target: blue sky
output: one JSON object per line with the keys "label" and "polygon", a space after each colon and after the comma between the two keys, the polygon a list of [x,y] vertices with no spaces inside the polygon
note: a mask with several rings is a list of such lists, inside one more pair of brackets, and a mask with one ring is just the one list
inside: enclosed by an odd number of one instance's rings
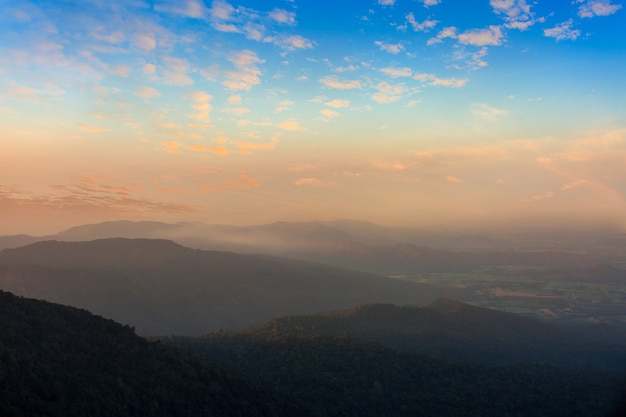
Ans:
{"label": "blue sky", "polygon": [[125,218],[170,221],[199,220],[214,223],[260,223],[281,220],[301,221],[353,218],[394,225],[472,227],[527,221],[537,224],[598,225],[622,228],[626,225],[626,83],[622,80],[626,62],[626,15],[621,0],[578,0],[563,2],[506,0],[462,1],[451,0],[273,1],[7,1],[0,1],[0,209],[7,220],[0,232],[48,233],[73,224]]}

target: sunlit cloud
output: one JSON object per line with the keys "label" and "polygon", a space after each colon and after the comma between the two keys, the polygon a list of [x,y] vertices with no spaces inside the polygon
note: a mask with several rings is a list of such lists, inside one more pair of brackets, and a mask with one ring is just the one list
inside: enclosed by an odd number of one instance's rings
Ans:
{"label": "sunlit cloud", "polygon": [[331,88],[343,90],[356,89],[361,88],[361,82],[358,80],[340,81],[337,77],[331,76],[320,78],[320,82],[325,86]]}
{"label": "sunlit cloud", "polygon": [[109,129],[101,127],[102,126],[92,125],[80,124],[79,127],[82,131],[93,133],[97,133],[109,131]]}
{"label": "sunlit cloud", "polygon": [[543,32],[546,37],[552,37],[558,40],[575,40],[581,35],[581,31],[577,29],[572,29],[573,23],[573,19],[568,20],[552,28],[546,29],[545,28]]}
{"label": "sunlit cloud", "polygon": [[154,5],[154,9],[161,12],[170,13],[184,16],[190,18],[204,18],[206,11],[206,9],[202,1],[198,0],[169,1],[161,0]]}
{"label": "sunlit cloud", "polygon": [[231,90],[243,90],[248,91],[255,85],[260,84],[260,79],[261,71],[256,65],[265,61],[258,58],[257,54],[253,51],[249,50],[242,50],[244,51],[234,53],[229,57],[229,61],[232,62],[237,70],[227,72],[227,79],[222,84]]}
{"label": "sunlit cloud", "polygon": [[249,176],[243,171],[236,177],[226,179],[221,183],[225,189],[237,189],[239,190],[260,187],[260,182],[256,179]]}
{"label": "sunlit cloud", "polygon": [[406,16],[407,23],[410,25],[415,32],[424,32],[429,30],[433,28],[437,25],[438,21],[434,20],[427,19],[421,22],[417,22],[413,13],[414,12],[409,12]]}
{"label": "sunlit cloud", "polygon": [[291,131],[295,131],[302,130],[302,128],[299,123],[298,121],[292,120],[288,120],[290,121],[285,121],[277,124],[277,127],[283,130]]}
{"label": "sunlit cloud", "polygon": [[329,109],[324,109],[320,111],[320,115],[321,115],[327,119],[335,118],[340,116],[341,115],[337,112],[333,110]]}
{"label": "sunlit cloud", "polygon": [[463,183],[463,180],[455,176],[449,175],[446,177],[446,181],[457,184],[459,184]]}
{"label": "sunlit cloud", "polygon": [[275,21],[283,24],[294,25],[296,22],[295,13],[282,9],[275,8],[269,13],[269,17]]}
{"label": "sunlit cloud", "polygon": [[327,106],[335,108],[342,108],[349,107],[351,101],[347,100],[335,99],[324,103]]}
{"label": "sunlit cloud", "polygon": [[405,49],[403,45],[399,43],[395,44],[388,44],[381,41],[375,41],[374,43],[382,50],[388,52],[392,54],[397,54],[401,52]]}
{"label": "sunlit cloud", "polygon": [[457,37],[458,41],[462,44],[467,44],[475,46],[497,45],[501,45],[504,39],[504,34],[499,26],[492,25],[487,29],[472,29],[459,34]]}
{"label": "sunlit cloud", "polygon": [[139,97],[146,98],[151,98],[160,96],[160,93],[155,89],[151,87],[147,86],[141,86],[136,90],[135,95]]}
{"label": "sunlit cloud", "polygon": [[380,69],[380,71],[386,75],[387,75],[394,78],[403,77],[409,77],[412,75],[412,71],[410,68],[406,67],[399,68],[389,67],[385,67]]}
{"label": "sunlit cloud", "polygon": [[427,45],[431,45],[442,42],[445,39],[451,38],[452,39],[456,39],[457,37],[457,28],[455,27],[447,27],[443,29],[435,36],[427,40]]}
{"label": "sunlit cloud", "polygon": [[581,186],[589,183],[589,181],[585,180],[577,180],[565,184],[560,187],[560,191],[565,191],[575,189]]}
{"label": "sunlit cloud", "polygon": [[[535,23],[534,15],[530,10],[530,5],[526,4],[526,0],[490,0],[490,3],[495,13],[504,16],[505,21],[507,22],[505,26],[508,28],[523,30],[527,29]],[[537,19],[543,23],[544,19]]]}
{"label": "sunlit cloud", "polygon": [[322,181],[316,178],[308,177],[310,178],[303,178],[296,180],[294,184],[297,186],[318,186],[322,185]]}
{"label": "sunlit cloud", "polygon": [[241,141],[235,141],[234,143],[239,149],[256,150],[271,150],[275,149],[278,141],[277,139],[273,139],[271,142],[263,143],[257,143]]}
{"label": "sunlit cloud", "polygon": [[183,86],[193,84],[193,80],[188,76],[189,68],[189,64],[187,60],[183,58],[171,57],[167,56],[163,57],[164,69],[164,73],[162,81],[166,84],[179,86]]}
{"label": "sunlit cloud", "polygon": [[179,149],[183,146],[179,143],[174,141],[170,141],[168,142],[161,142],[161,144],[165,149],[168,153],[176,154],[177,155],[182,153]]}
{"label": "sunlit cloud", "polygon": [[376,101],[378,103],[383,104],[387,104],[392,103],[402,98],[404,94],[408,91],[406,87],[402,84],[395,84],[395,85],[384,82],[381,82],[376,85],[377,92],[371,95],[372,100]]}
{"label": "sunlit cloud", "polygon": [[428,7],[437,5],[437,4],[441,3],[442,0],[419,0],[422,4],[423,2],[424,7]]}
{"label": "sunlit cloud", "polygon": [[468,80],[466,79],[444,78],[440,78],[432,74],[424,73],[414,74],[413,79],[420,81],[428,85],[433,86],[456,87],[462,87],[466,85]]}
{"label": "sunlit cloud", "polygon": [[619,4],[611,4],[611,0],[577,0],[576,3],[582,3],[579,7],[578,11],[578,15],[583,18],[591,18],[597,16],[607,16],[611,15],[615,13],[623,7]]}

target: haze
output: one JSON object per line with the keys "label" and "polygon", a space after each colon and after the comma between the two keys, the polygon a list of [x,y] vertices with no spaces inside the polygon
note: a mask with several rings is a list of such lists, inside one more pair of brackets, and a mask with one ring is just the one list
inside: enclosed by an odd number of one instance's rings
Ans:
{"label": "haze", "polygon": [[431,227],[490,227],[508,225],[603,227],[621,231],[626,225],[626,108],[624,8],[619,0],[544,1],[376,0],[342,2],[300,0],[270,1],[47,1],[2,2],[0,11],[0,234],[20,233],[41,234],[57,232],[69,226],[117,219],[245,224],[354,218],[387,225]]}

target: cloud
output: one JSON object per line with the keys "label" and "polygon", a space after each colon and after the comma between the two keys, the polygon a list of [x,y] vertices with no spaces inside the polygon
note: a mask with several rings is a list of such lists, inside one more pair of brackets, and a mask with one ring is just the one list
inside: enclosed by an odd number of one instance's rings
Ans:
{"label": "cloud", "polygon": [[588,184],[590,182],[586,180],[575,180],[577,181],[572,181],[565,184],[560,187],[560,191],[565,191],[577,188],[582,185]]}
{"label": "cloud", "polygon": [[334,99],[325,103],[323,103],[327,106],[335,108],[342,108],[349,107],[351,101],[347,100]]}
{"label": "cloud", "polygon": [[545,200],[554,197],[554,192],[546,192],[538,194],[537,194],[530,197],[522,201],[525,202],[533,202]]}
{"label": "cloud", "polygon": [[569,20],[558,25],[553,28],[548,29],[544,29],[544,36],[548,37],[552,37],[558,40],[575,40],[581,35],[581,31],[577,29],[572,29],[573,24],[573,20],[569,18]]}
{"label": "cloud", "polygon": [[611,15],[615,13],[622,8],[622,5],[616,4],[611,4],[611,0],[577,0],[577,3],[583,3],[580,7],[579,5],[578,15],[583,18],[591,18],[597,16],[606,16]]}
{"label": "cloud", "polygon": [[195,91],[190,94],[190,97],[193,103],[191,107],[195,110],[195,113],[189,115],[189,117],[203,124],[208,126],[210,122],[210,112],[212,108],[210,102],[212,99],[211,95],[203,91]]}
{"label": "cloud", "polygon": [[176,0],[170,0],[168,1],[161,1],[154,5],[154,9],[157,11],[162,12],[180,15],[190,18],[202,18],[205,16],[206,8],[201,0],[188,0],[184,1]]}
{"label": "cloud", "polygon": [[403,84],[397,84],[393,85],[385,82],[381,82],[376,85],[377,93],[372,94],[371,98],[378,103],[385,104],[391,103],[396,101],[400,99],[406,93],[407,89]]}
{"label": "cloud", "polygon": [[260,83],[261,70],[255,64],[266,62],[260,59],[259,59],[255,52],[250,50],[244,50],[239,52],[234,53],[229,57],[229,61],[232,62],[237,70],[227,72],[227,78],[222,84],[231,90],[244,90],[248,91],[255,85]]}
{"label": "cloud", "polygon": [[446,177],[446,181],[457,184],[459,184],[463,183],[463,180],[457,177],[450,175]]}
{"label": "cloud", "polygon": [[288,120],[290,121],[285,121],[278,124],[277,127],[283,130],[291,131],[295,131],[302,130],[298,121],[292,120]]}
{"label": "cloud", "polygon": [[381,41],[374,41],[375,45],[379,46],[380,49],[390,53],[393,54],[397,54],[404,50],[404,46],[400,43],[396,44],[387,44]]}
{"label": "cloud", "polygon": [[241,95],[236,94],[238,95],[233,95],[229,96],[227,100],[228,104],[233,105],[238,105],[242,103],[242,99]]}
{"label": "cloud", "polygon": [[380,71],[386,75],[390,76],[394,78],[403,77],[409,77],[412,75],[412,71],[410,68],[406,67],[399,68],[389,67],[384,67],[386,68],[381,68]]}
{"label": "cloud", "polygon": [[491,25],[488,29],[474,29],[463,32],[456,37],[461,44],[467,44],[475,46],[481,46],[492,45],[496,46],[502,44],[504,35],[500,27],[500,26]]}
{"label": "cloud", "polygon": [[495,108],[488,105],[484,103],[472,103],[471,110],[473,114],[486,120],[494,121],[500,117],[504,116],[508,114],[507,110]]}
{"label": "cloud", "polygon": [[241,149],[252,150],[271,150],[275,149],[278,141],[277,139],[273,139],[271,142],[265,143],[257,143],[242,141],[238,141],[234,142],[235,146]]}
{"label": "cloud", "polygon": [[438,21],[432,20],[427,19],[422,22],[417,22],[412,11],[406,15],[406,21],[410,24],[414,31],[419,32],[424,32],[429,30],[433,28],[437,25]]}
{"label": "cloud", "polygon": [[530,10],[530,5],[526,4],[526,0],[490,0],[490,3],[493,9],[496,14],[503,15],[506,22],[506,27],[521,30],[525,30],[535,23],[534,15]]}
{"label": "cloud", "polygon": [[147,52],[149,52],[155,49],[157,44],[156,39],[154,34],[150,33],[137,33],[134,37],[135,43],[137,46]]}
{"label": "cloud", "polygon": [[191,213],[197,211],[195,207],[184,204],[163,202],[146,198],[140,198],[141,190],[135,186],[127,184],[122,181],[104,178],[83,178],[75,184],[67,185],[50,185],[50,191],[43,194],[35,195],[22,191],[13,190],[9,187],[0,185],[0,204],[4,206],[14,206],[21,211],[28,210],[35,210],[39,213],[43,210],[50,209],[57,213],[61,211],[84,214],[86,210],[95,211],[106,210],[109,214],[117,212],[145,214],[149,212],[164,213]]}
{"label": "cloud", "polygon": [[231,19],[231,15],[234,11],[234,7],[225,1],[217,0],[212,3],[211,9],[209,9],[209,13],[214,22],[220,21],[227,21]]}
{"label": "cloud", "polygon": [[302,178],[295,181],[295,185],[298,186],[304,186],[302,185],[309,186],[320,186],[322,185],[322,181],[316,178],[310,177],[308,178]]}
{"label": "cloud", "polygon": [[428,7],[437,5],[437,4],[441,3],[442,0],[418,0],[423,3],[424,7]]}
{"label": "cloud", "polygon": [[156,66],[153,64],[144,64],[142,68],[142,71],[144,74],[151,75],[156,73]]}
{"label": "cloud", "polygon": [[161,144],[165,149],[168,153],[176,154],[180,154],[181,153],[179,149],[182,145],[180,143],[173,141],[169,141],[171,142],[161,142]]}
{"label": "cloud", "polygon": [[146,98],[151,98],[160,96],[160,93],[155,89],[151,87],[147,86],[141,86],[136,90],[135,95],[139,97]]}
{"label": "cloud", "polygon": [[276,22],[284,24],[292,25],[296,24],[295,13],[291,12],[281,9],[276,8],[269,13],[269,17]]}
{"label": "cloud", "polygon": [[341,115],[339,113],[333,110],[328,109],[324,109],[320,111],[320,113],[321,115],[328,119],[338,117]]}
{"label": "cloud", "polygon": [[378,0],[378,4],[380,5],[387,6],[393,6],[395,4],[396,0]]}
{"label": "cloud", "polygon": [[457,28],[455,27],[447,27],[443,29],[434,37],[429,39],[428,38],[427,45],[431,45],[442,42],[442,40],[449,38],[456,39],[457,37]]}
{"label": "cloud", "polygon": [[445,78],[439,78],[433,74],[424,73],[414,74],[413,79],[420,81],[428,85],[433,86],[456,87],[462,87],[466,85],[468,80],[467,79]]}
{"label": "cloud", "polygon": [[335,76],[328,76],[320,79],[319,81],[324,85],[330,88],[345,90],[354,89],[361,89],[361,83],[359,80],[341,81]]}
{"label": "cloud", "polygon": [[269,42],[283,49],[291,51],[299,49],[309,49],[313,47],[313,43],[309,40],[299,35],[292,35],[288,36],[278,36],[268,37],[264,39],[264,42]]}
{"label": "cloud", "polygon": [[104,128],[99,126],[93,125],[79,124],[79,128],[84,131],[92,133],[99,133],[108,131],[109,129]]}
{"label": "cloud", "polygon": [[164,73],[162,81],[166,84],[179,86],[183,86],[193,84],[193,80],[187,75],[189,69],[189,65],[187,60],[183,58],[171,57],[165,56],[163,60],[165,67]]}

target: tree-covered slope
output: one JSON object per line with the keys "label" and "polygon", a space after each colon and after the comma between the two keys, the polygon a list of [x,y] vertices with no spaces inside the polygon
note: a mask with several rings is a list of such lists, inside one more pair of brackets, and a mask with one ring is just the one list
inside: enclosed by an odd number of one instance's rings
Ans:
{"label": "tree-covered slope", "polygon": [[569,370],[545,364],[522,364],[513,366],[487,367],[451,362],[395,351],[376,344],[358,342],[348,338],[283,335],[263,336],[247,333],[217,333],[199,338],[166,338],[164,342],[178,345],[195,351],[225,368],[243,375],[254,376],[263,384],[285,391],[312,405],[321,405],[328,416],[344,417],[421,416],[435,417],[452,416],[514,417],[522,416],[535,417],[606,416],[614,410],[619,400],[619,380],[615,375],[594,370]]}
{"label": "tree-covered slope", "polygon": [[0,416],[48,417],[155,416],[279,416],[310,415],[311,411],[286,398],[268,390],[259,388],[235,378],[182,351],[140,338],[129,328],[79,309],[18,297],[6,292],[0,292]]}
{"label": "tree-covered slope", "polygon": [[397,350],[455,360],[493,365],[526,362],[549,362],[568,367],[589,367],[618,370],[626,370],[626,334],[604,325],[576,326],[566,326],[549,323],[501,311],[473,306],[448,299],[440,299],[430,305],[423,307],[383,304],[363,305],[345,310],[340,310],[317,314],[279,317],[250,328],[246,332],[261,336],[284,335],[350,337],[359,340],[375,342]]}

